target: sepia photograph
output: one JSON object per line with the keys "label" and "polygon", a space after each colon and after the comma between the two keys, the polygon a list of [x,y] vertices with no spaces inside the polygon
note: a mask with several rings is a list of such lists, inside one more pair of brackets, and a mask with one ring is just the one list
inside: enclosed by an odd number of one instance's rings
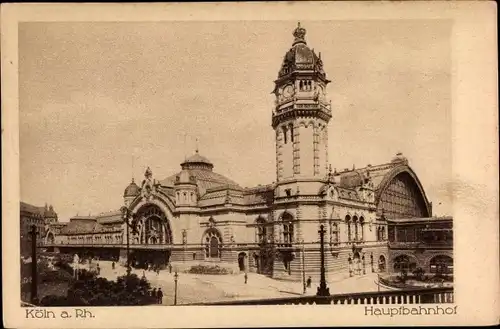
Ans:
{"label": "sepia photograph", "polygon": [[8,236],[18,244],[19,283],[18,303],[28,319],[56,317],[55,307],[71,309],[75,318],[94,318],[94,307],[127,307],[127,313],[148,306],[208,307],[308,305],[337,307],[362,306],[362,316],[429,315],[456,315],[460,285],[456,285],[456,245],[467,243],[465,232],[456,233],[457,204],[454,144],[453,19],[317,19],[296,15],[286,19],[197,20],[96,20],[20,21],[17,26],[18,153],[19,161],[18,237]]}

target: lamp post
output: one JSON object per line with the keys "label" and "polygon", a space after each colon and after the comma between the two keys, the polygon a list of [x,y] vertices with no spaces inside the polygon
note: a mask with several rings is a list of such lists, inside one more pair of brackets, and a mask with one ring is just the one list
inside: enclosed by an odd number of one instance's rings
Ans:
{"label": "lamp post", "polygon": [[38,294],[37,269],[37,237],[36,226],[32,225],[30,234],[31,234],[32,259],[31,270],[31,278],[32,276],[31,285],[31,303],[33,304],[37,304],[38,300],[37,296]]}
{"label": "lamp post", "polygon": [[130,276],[131,271],[130,262],[130,227],[132,224],[129,220],[132,215],[131,210],[124,206],[121,208],[122,216],[123,214],[123,219],[126,224],[126,252],[127,256],[126,265],[126,270],[127,276]]}
{"label": "lamp post", "polygon": [[324,228],[324,225],[320,225],[320,230],[317,232],[320,234],[320,238],[321,268],[321,272],[320,285],[317,290],[317,296],[330,296],[329,289],[326,284],[325,267],[324,243],[324,235],[326,232]]}
{"label": "lamp post", "polygon": [[366,274],[366,270],[365,257],[364,253],[363,252],[362,258],[363,274]]}
{"label": "lamp post", "polygon": [[177,291],[178,279],[178,275],[177,270],[174,275],[174,281],[175,285],[174,292],[174,305],[177,305]]}

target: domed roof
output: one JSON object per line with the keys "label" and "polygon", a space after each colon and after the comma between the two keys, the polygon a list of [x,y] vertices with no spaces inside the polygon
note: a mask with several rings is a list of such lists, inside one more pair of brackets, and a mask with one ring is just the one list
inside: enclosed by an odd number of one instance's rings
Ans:
{"label": "domed roof", "polygon": [[213,168],[213,164],[205,157],[201,155],[200,155],[198,150],[196,150],[196,153],[188,158],[182,163],[181,164],[182,169],[205,169],[212,170]]}
{"label": "domed roof", "polygon": [[196,153],[181,163],[182,171],[178,173],[168,177],[160,182],[162,186],[173,186],[181,181],[185,181],[186,179],[190,182],[196,184],[200,190],[200,194],[204,194],[207,189],[226,186],[240,189],[241,187],[234,181],[224,176],[213,171],[214,165],[205,157],[201,155],[196,150]]}
{"label": "domed roof", "polygon": [[306,30],[300,26],[299,22],[297,28],[293,31],[294,41],[290,50],[285,54],[282,66],[277,77],[285,76],[297,70],[313,70],[319,73],[326,81],[326,75],[323,69],[323,64],[320,56],[317,56],[315,52],[308,47],[305,38]]}
{"label": "domed roof", "polygon": [[124,192],[124,197],[135,197],[139,195],[140,193],[140,189],[138,185],[134,182],[134,179],[132,179],[132,181],[127,187]]}

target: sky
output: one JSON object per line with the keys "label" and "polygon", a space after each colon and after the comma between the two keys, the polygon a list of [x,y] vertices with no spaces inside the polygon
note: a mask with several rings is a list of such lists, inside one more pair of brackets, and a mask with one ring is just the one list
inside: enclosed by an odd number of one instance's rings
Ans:
{"label": "sky", "polygon": [[[36,205],[52,204],[61,221],[67,221],[72,216],[94,214],[117,209],[123,204],[123,191],[133,177],[140,182],[148,165],[156,178],[161,180],[179,171],[181,162],[197,149],[214,163],[214,171],[229,177],[245,187],[275,182],[275,136],[271,126],[271,114],[274,103],[273,87],[284,56],[292,44],[296,21],[171,21],[167,22],[90,22],[20,23],[19,28],[19,91],[21,200]],[[451,22],[438,20],[360,20],[356,21],[302,21],[308,45],[321,55],[327,76],[332,82],[326,90],[332,103],[333,116],[329,125],[329,161],[337,170],[389,162],[397,152],[403,152],[422,183],[436,215],[452,214],[451,185],[452,163],[451,144]]]}

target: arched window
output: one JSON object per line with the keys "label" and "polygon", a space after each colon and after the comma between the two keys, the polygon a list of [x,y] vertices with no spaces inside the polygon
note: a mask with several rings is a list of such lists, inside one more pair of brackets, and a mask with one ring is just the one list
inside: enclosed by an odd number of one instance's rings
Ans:
{"label": "arched window", "polygon": [[205,252],[205,258],[212,259],[220,259],[221,255],[222,239],[220,234],[217,230],[212,228],[212,229],[207,230],[204,236]]}
{"label": "arched window", "polygon": [[339,232],[338,223],[331,221],[330,224],[330,244],[333,246],[338,245],[340,241],[339,240]]}
{"label": "arched window", "polygon": [[348,214],[345,218],[345,221],[347,228],[348,241],[351,241],[351,234],[352,236],[351,231],[351,218]]}
{"label": "arched window", "polygon": [[266,242],[267,234],[267,230],[265,225],[265,221],[263,218],[259,217],[256,222],[257,223],[256,230],[256,241],[257,243],[262,244]]}
{"label": "arched window", "polygon": [[289,127],[290,136],[290,140],[293,144],[294,140],[294,131],[293,124],[290,124]]}
{"label": "arched window", "polygon": [[284,143],[285,144],[287,144],[287,129],[284,125],[282,128],[283,133]]}
{"label": "arched window", "polygon": [[354,240],[357,241],[358,241],[359,238],[358,233],[358,217],[356,216],[353,217],[354,231]]}
{"label": "arched window", "polygon": [[291,245],[293,242],[294,235],[293,216],[288,213],[284,213],[282,217],[283,227],[283,240],[285,244]]}
{"label": "arched window", "polygon": [[364,227],[365,223],[364,221],[364,217],[361,216],[359,219],[360,227],[360,240],[363,241],[364,241]]}
{"label": "arched window", "polygon": [[385,272],[386,265],[386,261],[384,256],[382,255],[380,255],[378,263],[378,267],[380,272]]}

